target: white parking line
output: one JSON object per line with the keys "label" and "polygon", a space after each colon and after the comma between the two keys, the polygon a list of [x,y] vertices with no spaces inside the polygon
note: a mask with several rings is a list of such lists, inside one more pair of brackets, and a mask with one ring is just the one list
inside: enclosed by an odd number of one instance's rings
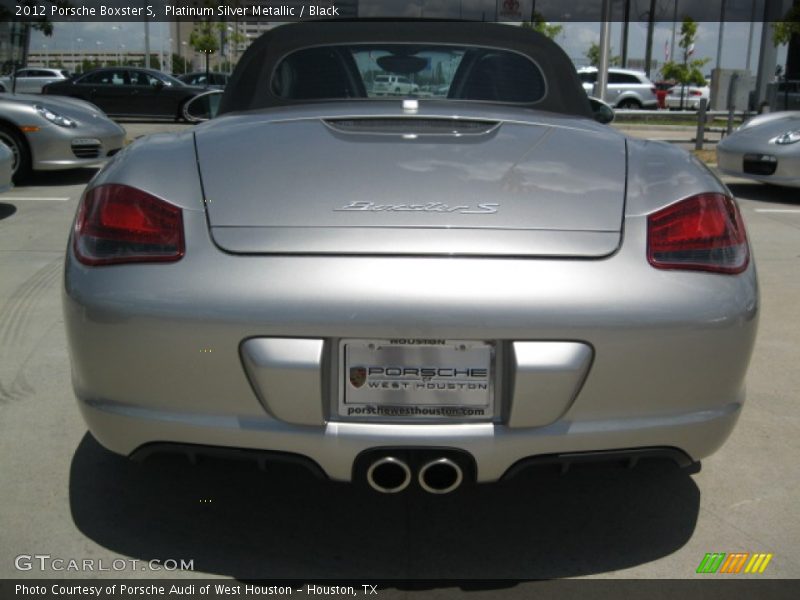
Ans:
{"label": "white parking line", "polygon": [[763,213],[796,213],[800,214],[800,209],[754,209],[754,212]]}
{"label": "white parking line", "polygon": [[68,197],[24,197],[4,196],[0,196],[0,201],[50,201],[59,202],[68,201],[72,198]]}

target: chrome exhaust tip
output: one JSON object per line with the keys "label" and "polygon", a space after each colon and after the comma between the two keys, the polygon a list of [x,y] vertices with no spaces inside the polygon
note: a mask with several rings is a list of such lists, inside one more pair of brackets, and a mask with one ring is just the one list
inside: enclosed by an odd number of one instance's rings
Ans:
{"label": "chrome exhaust tip", "polygon": [[375,461],[369,466],[366,476],[368,484],[376,491],[387,494],[399,493],[408,487],[412,478],[411,470],[405,462],[397,458],[390,456],[386,456]]}
{"label": "chrome exhaust tip", "polygon": [[463,472],[460,466],[452,460],[443,457],[429,462],[422,466],[418,474],[418,481],[421,488],[427,492],[434,494],[447,494],[457,489],[463,482]]}

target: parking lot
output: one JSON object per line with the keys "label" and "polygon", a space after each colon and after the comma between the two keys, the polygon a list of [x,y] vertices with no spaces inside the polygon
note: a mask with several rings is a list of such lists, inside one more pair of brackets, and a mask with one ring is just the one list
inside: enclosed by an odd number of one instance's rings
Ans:
{"label": "parking lot", "polygon": [[[183,577],[415,579],[507,579],[514,583],[503,593],[523,597],[527,580],[564,577],[691,578],[707,552],[773,553],[765,578],[800,578],[800,372],[800,198],[797,191],[726,179],[742,208],[759,272],[762,305],[758,341],[748,377],[748,400],[737,428],[724,447],[692,474],[665,463],[644,463],[632,470],[617,467],[577,468],[565,474],[532,471],[501,485],[476,487],[445,498],[413,494],[383,497],[356,486],[320,482],[298,467],[268,465],[264,472],[253,465],[210,461],[194,467],[184,459],[157,458],[140,466],[103,450],[87,433],[72,394],[60,302],[63,250],[80,195],[94,169],[38,175],[34,181],[0,196],[0,473],[4,474],[0,494],[0,577],[84,577],[87,572],[16,569],[15,556],[41,554],[65,559],[92,560],[109,568],[101,577]],[[194,571],[176,572],[142,566],[147,560],[193,560]],[[153,131],[182,129],[187,125],[124,123],[130,139]]]}

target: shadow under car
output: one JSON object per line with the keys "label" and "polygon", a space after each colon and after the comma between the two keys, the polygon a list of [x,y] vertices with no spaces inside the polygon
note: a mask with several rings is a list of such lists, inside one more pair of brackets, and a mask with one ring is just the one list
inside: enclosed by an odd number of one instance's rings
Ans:
{"label": "shadow under car", "polygon": [[406,580],[526,580],[567,577],[612,571],[652,561],[677,551],[693,536],[701,494],[688,472],[666,460],[641,461],[633,470],[605,464],[575,466],[562,476],[556,468],[526,470],[507,482],[466,487],[446,496],[432,496],[419,491],[382,496],[359,484],[341,484],[318,479],[301,466],[269,462],[262,471],[254,463],[206,458],[196,467],[179,455],[156,455],[139,464],[105,450],[87,433],[75,452],[71,466],[69,495],[73,520],[82,534],[109,550],[138,559],[193,559],[195,571],[247,579],[322,579],[363,578]]}

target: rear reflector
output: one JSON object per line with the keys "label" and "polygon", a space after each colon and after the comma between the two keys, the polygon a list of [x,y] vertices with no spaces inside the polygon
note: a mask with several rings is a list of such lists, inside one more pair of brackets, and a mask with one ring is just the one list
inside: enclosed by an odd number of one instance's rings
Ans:
{"label": "rear reflector", "polygon": [[740,273],[746,269],[749,261],[749,250],[743,222],[735,202],[728,196],[717,193],[706,193],[691,197],[661,210],[648,217],[648,260],[652,266],[661,269],[696,270],[730,274]]}
{"label": "rear reflector", "polygon": [[74,236],[74,252],[79,261],[88,265],[102,265],[137,262],[170,262],[180,260],[185,250],[181,209],[141,190],[129,186],[117,184],[107,184],[90,189],[82,199],[75,225]]}

